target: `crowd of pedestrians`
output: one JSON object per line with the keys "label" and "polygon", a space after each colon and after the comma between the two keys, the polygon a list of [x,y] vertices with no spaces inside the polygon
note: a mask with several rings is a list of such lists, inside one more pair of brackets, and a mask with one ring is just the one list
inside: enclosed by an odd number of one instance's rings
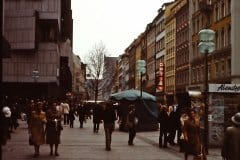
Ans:
{"label": "crowd of pedestrians", "polygon": [[[63,102],[59,101],[48,101],[37,99],[39,100],[30,100],[24,105],[26,106],[19,109],[16,102],[9,106],[4,104],[0,117],[0,138],[1,146],[6,144],[7,140],[11,138],[11,134],[19,125],[17,121],[22,112],[26,113],[26,120],[28,125],[29,137],[29,144],[34,146],[34,157],[38,157],[40,153],[40,146],[44,144],[49,144],[50,148],[49,156],[59,156],[58,147],[61,141],[61,132],[63,129],[63,125],[69,125],[70,129],[74,127],[75,117],[78,117],[80,124],[79,128],[83,128],[84,123],[88,119],[92,120],[93,124],[93,132],[98,133],[100,124],[103,123],[105,134],[106,151],[110,151],[111,149],[112,134],[115,128],[115,122],[118,118],[117,108],[112,104],[114,103],[110,101],[99,103],[94,103],[90,104],[79,101],[72,103],[65,100]],[[204,150],[204,146],[201,138],[200,117],[194,109],[190,108],[180,108],[177,106],[168,106],[159,104],[159,111],[158,120],[160,125],[159,142],[159,148],[168,148],[168,145],[179,145],[180,151],[184,153],[185,160],[191,155],[196,159],[201,155],[201,159],[206,159],[206,155]],[[239,137],[240,131],[240,113],[238,113],[232,117],[233,126],[227,127],[223,142],[222,155],[225,160],[235,160],[239,159],[240,141]],[[128,145],[134,145],[134,139],[136,136],[136,127],[138,123],[138,119],[136,115],[136,108],[135,104],[131,104],[128,106],[127,120],[126,124],[128,129],[129,136],[128,141]]]}

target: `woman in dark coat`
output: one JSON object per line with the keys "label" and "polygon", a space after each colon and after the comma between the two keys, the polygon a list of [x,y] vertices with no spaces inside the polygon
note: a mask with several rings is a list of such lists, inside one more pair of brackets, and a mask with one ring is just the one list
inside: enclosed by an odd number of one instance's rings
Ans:
{"label": "woman in dark coat", "polygon": [[101,105],[97,104],[94,104],[93,109],[93,126],[94,124],[93,131],[94,133],[98,133],[99,129],[99,125],[101,121],[101,111],[102,111],[101,107],[102,109]]}
{"label": "woman in dark coat", "polygon": [[127,124],[129,132],[129,136],[128,145],[133,145],[133,141],[136,135],[136,124],[137,126],[136,118],[137,120],[136,114],[136,110],[135,105],[131,105],[133,104],[129,105],[129,111],[127,117]]}
{"label": "woman in dark coat", "polygon": [[[160,149],[162,147],[167,148],[167,138],[169,123],[169,116],[167,112],[167,107],[165,106],[161,106],[160,111],[158,116],[158,120],[160,124],[160,130],[159,141],[159,145]],[[162,141],[164,138],[164,140],[162,145]]]}
{"label": "woman in dark coat", "polygon": [[73,128],[74,124],[75,116],[75,111],[74,107],[71,106],[69,112],[69,118],[70,124],[70,128]]}
{"label": "woman in dark coat", "polygon": [[47,112],[47,116],[46,133],[46,143],[49,144],[50,144],[50,155],[53,155],[53,145],[55,145],[55,156],[59,156],[58,150],[58,146],[60,143],[60,137],[61,131],[63,128],[61,124],[62,119],[61,114],[60,112],[56,110],[57,103],[53,103],[50,110]]}

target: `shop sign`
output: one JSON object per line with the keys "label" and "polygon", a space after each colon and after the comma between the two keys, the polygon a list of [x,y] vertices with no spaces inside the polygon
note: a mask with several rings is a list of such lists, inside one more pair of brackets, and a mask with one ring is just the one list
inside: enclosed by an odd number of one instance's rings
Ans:
{"label": "shop sign", "polygon": [[209,84],[209,92],[225,93],[240,93],[240,84]]}
{"label": "shop sign", "polygon": [[159,65],[159,81],[157,87],[157,88],[160,92],[164,91],[164,65],[165,64],[161,63]]}

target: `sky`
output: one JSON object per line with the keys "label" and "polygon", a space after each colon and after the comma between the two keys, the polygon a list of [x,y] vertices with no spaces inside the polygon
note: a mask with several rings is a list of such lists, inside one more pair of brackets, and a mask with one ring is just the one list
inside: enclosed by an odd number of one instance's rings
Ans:
{"label": "sky", "polygon": [[157,16],[159,7],[161,9],[162,4],[173,0],[72,0],[73,32],[73,53],[79,55],[81,59],[84,59],[92,48],[97,44],[102,43],[104,44],[107,50],[108,55],[113,56],[118,56],[124,53],[124,51],[141,33],[145,31],[147,24],[151,23],[153,19]]}

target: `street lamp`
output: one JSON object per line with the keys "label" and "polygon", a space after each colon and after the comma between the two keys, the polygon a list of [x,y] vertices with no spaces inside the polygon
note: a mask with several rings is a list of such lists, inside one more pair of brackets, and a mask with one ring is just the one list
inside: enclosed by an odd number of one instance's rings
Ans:
{"label": "street lamp", "polygon": [[34,80],[34,82],[37,82],[37,80],[39,77],[39,71],[36,69],[35,68],[32,72],[32,77]]}
{"label": "street lamp", "polygon": [[208,138],[209,132],[208,115],[208,54],[213,52],[215,49],[215,33],[213,30],[209,29],[203,29],[198,33],[200,42],[198,46],[199,48],[199,52],[203,54],[204,54],[205,64],[205,76],[204,87],[205,85],[204,92],[204,129],[204,143],[207,154],[208,152],[208,147],[209,143]]}

